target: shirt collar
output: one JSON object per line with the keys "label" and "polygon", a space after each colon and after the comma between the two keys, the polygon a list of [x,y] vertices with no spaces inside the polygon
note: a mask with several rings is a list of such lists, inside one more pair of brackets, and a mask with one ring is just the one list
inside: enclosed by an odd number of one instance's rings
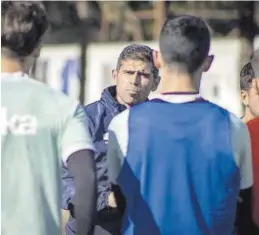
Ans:
{"label": "shirt collar", "polygon": [[118,102],[116,98],[116,86],[111,86],[103,90],[101,97],[101,100],[105,103],[107,108],[115,111],[115,113],[124,111],[126,108],[127,107],[123,105]]}
{"label": "shirt collar", "polygon": [[6,73],[6,72],[1,73],[1,80],[16,81],[22,79],[28,78],[28,75],[25,73],[21,71],[17,71],[19,72],[10,73]]}
{"label": "shirt collar", "polygon": [[174,103],[185,103],[194,101],[201,98],[201,95],[197,92],[171,92],[169,93],[164,93],[157,95],[154,96],[154,98],[163,100],[164,101]]}

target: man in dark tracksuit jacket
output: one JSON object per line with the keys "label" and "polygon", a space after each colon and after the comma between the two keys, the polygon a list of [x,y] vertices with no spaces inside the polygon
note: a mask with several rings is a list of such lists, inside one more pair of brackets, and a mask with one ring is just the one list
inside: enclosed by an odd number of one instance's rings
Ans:
{"label": "man in dark tracksuit jacket", "polygon": [[[143,45],[131,45],[123,49],[119,57],[116,70],[113,70],[113,77],[117,86],[108,87],[104,90],[99,101],[92,103],[85,107],[89,122],[90,133],[93,139],[97,153],[95,157],[98,185],[97,212],[95,235],[120,235],[121,219],[125,203],[119,189],[115,188],[108,182],[107,163],[106,154],[108,138],[108,126],[114,116],[123,111],[127,108],[137,103],[143,102],[148,98],[150,91],[156,89],[159,82],[158,71],[154,66],[152,54],[152,49]],[[73,212],[73,204],[74,188],[73,181],[67,169],[63,165],[62,186],[62,209],[69,210],[71,215],[66,227],[66,234],[71,235],[75,234],[75,222]],[[116,202],[112,194],[116,194]]]}
{"label": "man in dark tracksuit jacket", "polygon": [[[119,103],[114,99],[115,90],[115,86],[104,89],[102,93],[100,100],[89,105],[85,107],[85,110],[88,115],[90,133],[93,139],[97,152],[95,159],[96,163],[96,168],[98,183],[98,190],[97,211],[99,211],[97,221],[101,220],[105,221],[102,225],[106,230],[110,230],[111,234],[116,234],[116,232],[119,228],[120,222],[118,218],[118,211],[114,208],[109,207],[107,198],[109,193],[111,192],[111,187],[107,181],[107,172],[105,155],[106,153],[106,147],[107,142],[105,133],[107,133],[107,129],[110,122],[115,115],[121,112],[127,107]],[[74,193],[74,188],[72,185],[73,181],[70,177],[68,170],[63,166],[63,185],[64,189],[63,198],[62,202],[63,202],[62,208],[66,210],[69,206],[68,203],[72,202]],[[71,216],[66,227],[67,234],[74,234],[75,221]],[[98,230],[100,235],[102,229],[97,224],[96,230]],[[117,222],[110,224],[109,220]],[[109,217],[105,215],[108,213]]]}

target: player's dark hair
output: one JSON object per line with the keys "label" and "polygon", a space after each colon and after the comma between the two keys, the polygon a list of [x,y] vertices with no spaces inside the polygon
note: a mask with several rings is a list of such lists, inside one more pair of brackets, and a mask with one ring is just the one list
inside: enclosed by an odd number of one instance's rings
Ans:
{"label": "player's dark hair", "polygon": [[255,79],[255,74],[253,69],[252,66],[251,62],[247,62],[249,63],[245,64],[240,73],[240,89],[246,91],[248,91],[251,87],[253,79]]}
{"label": "player's dark hair", "polygon": [[209,29],[205,22],[201,18],[192,16],[185,15],[172,19],[167,19],[164,24],[161,30],[159,40],[159,45],[161,54],[163,59],[165,63],[168,67],[172,66],[176,66],[184,72],[191,74],[195,72],[202,64],[205,60],[208,55],[210,47],[210,34]]}
{"label": "player's dark hair", "polygon": [[146,62],[150,62],[152,65],[153,76],[156,77],[158,76],[158,70],[154,64],[153,56],[152,52],[154,51],[151,48],[145,45],[137,44],[131,44],[123,49],[119,56],[118,60],[117,61],[117,70],[119,70],[123,61],[130,60],[138,60]]}
{"label": "player's dark hair", "polygon": [[29,55],[36,49],[40,42],[43,35],[46,31],[48,27],[48,22],[47,18],[43,4],[38,1],[22,1],[18,2],[14,1],[2,1],[1,4],[1,50],[4,55],[12,57],[25,57]]}

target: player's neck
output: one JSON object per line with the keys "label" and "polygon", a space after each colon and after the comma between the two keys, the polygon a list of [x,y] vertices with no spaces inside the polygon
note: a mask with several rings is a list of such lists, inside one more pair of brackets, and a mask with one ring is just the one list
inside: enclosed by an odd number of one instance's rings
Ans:
{"label": "player's neck", "polygon": [[195,86],[193,80],[190,76],[184,74],[176,73],[167,73],[169,74],[164,73],[162,75],[160,87],[160,93],[177,92],[198,92],[198,90]]}
{"label": "player's neck", "polygon": [[1,73],[14,73],[22,71],[22,68],[19,62],[19,61],[12,59],[6,57],[2,55],[1,62]]}

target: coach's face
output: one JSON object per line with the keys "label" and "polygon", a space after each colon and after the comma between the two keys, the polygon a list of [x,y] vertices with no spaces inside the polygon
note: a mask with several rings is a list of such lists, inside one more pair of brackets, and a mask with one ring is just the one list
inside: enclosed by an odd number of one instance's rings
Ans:
{"label": "coach's face", "polygon": [[157,89],[159,79],[154,77],[153,68],[151,62],[146,62],[139,60],[123,60],[119,70],[113,70],[113,77],[116,83],[117,97],[118,101],[128,107],[133,105],[137,103],[145,101],[148,97],[151,90],[153,91]]}

